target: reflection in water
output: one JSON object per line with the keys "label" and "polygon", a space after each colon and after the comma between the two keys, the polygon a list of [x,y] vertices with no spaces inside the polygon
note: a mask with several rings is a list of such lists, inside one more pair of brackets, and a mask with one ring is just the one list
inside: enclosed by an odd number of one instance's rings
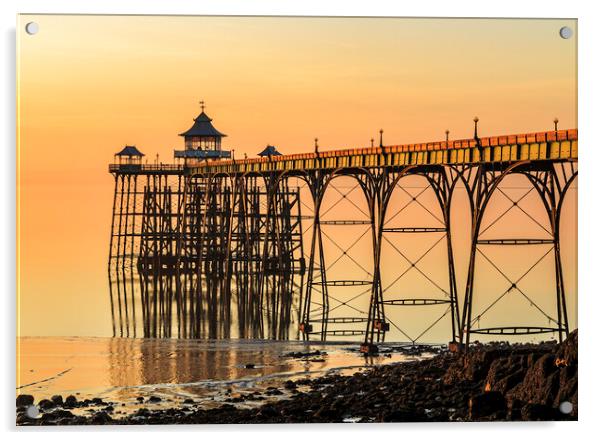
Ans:
{"label": "reflection in water", "polygon": [[[80,399],[99,397],[109,401],[126,403],[125,412],[138,409],[137,397],[161,396],[163,405],[180,403],[187,398],[192,398],[207,408],[224,403],[227,390],[240,391],[264,391],[269,386],[282,386],[282,381],[335,371],[343,373],[353,372],[362,367],[406,360],[403,354],[393,354],[392,358],[378,357],[366,359],[351,350],[356,344],[308,344],[296,341],[220,340],[105,338],[81,338],[27,337],[18,339],[21,354],[18,372],[17,393],[34,394],[36,401],[57,394],[65,395],[74,394]],[[321,356],[322,362],[313,362],[307,359],[294,359],[285,355],[293,351],[316,351],[325,351],[328,355]]]}
{"label": "reflection in water", "polygon": [[126,336],[198,338],[257,338],[288,339],[298,318],[305,266],[303,251],[299,188],[289,188],[286,180],[278,184],[276,195],[270,197],[266,182],[256,176],[234,182],[224,178],[207,179],[177,175],[156,175],[116,174],[108,270],[113,330],[114,336]]}

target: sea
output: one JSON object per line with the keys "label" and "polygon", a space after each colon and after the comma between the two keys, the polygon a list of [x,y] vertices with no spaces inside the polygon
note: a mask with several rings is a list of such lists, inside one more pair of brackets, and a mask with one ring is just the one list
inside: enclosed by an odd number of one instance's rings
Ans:
{"label": "sea", "polygon": [[[269,401],[286,398],[295,392],[304,391],[303,386],[294,392],[284,386],[285,381],[329,375],[349,375],[382,365],[417,360],[431,355],[415,355],[404,353],[403,346],[383,344],[380,356],[364,357],[359,351],[357,342],[316,342],[230,339],[222,340],[160,339],[85,337],[19,337],[17,341],[17,379],[16,394],[32,394],[37,402],[59,394],[64,398],[72,394],[79,400],[99,398],[113,406],[113,417],[125,416],[141,408],[156,409],[187,406],[209,409],[229,403],[241,408],[257,406]],[[78,408],[73,413],[85,414],[91,408]]]}

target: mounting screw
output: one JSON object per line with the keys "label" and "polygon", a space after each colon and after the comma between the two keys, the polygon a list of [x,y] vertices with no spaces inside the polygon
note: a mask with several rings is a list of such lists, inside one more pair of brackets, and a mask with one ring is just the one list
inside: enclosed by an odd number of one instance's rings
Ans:
{"label": "mounting screw", "polygon": [[39,29],[39,25],[35,22],[30,22],[26,24],[25,29],[26,33],[30,35],[34,35],[38,33]]}

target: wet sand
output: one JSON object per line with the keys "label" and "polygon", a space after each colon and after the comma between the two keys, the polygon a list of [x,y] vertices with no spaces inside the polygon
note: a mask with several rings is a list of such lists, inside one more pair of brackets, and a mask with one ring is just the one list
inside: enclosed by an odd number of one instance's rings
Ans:
{"label": "wet sand", "polygon": [[[200,408],[208,409],[217,408],[226,403],[232,403],[241,408],[254,408],[266,402],[281,400],[292,395],[282,385],[289,380],[310,379],[334,374],[348,375],[380,365],[419,359],[432,355],[407,345],[389,344],[383,346],[382,356],[365,358],[359,354],[357,343],[307,343],[300,341],[230,340],[215,341],[207,340],[130,339],[121,338],[24,338],[19,341],[21,350],[17,394],[33,394],[37,403],[59,395],[64,399],[71,394],[80,404],[68,409],[75,415],[90,415],[98,405],[92,403],[95,398],[110,403],[113,408],[112,418],[120,418],[132,414],[143,408],[151,410],[168,409],[191,401]],[[251,393],[262,394],[263,398],[240,398]]]}
{"label": "wet sand", "polygon": [[[561,345],[551,343],[514,345],[499,343],[472,346],[468,355],[445,351],[430,358],[377,367],[349,375],[332,374],[315,378],[291,379],[262,391],[242,392],[230,391],[230,395],[218,407],[208,408],[193,399],[170,403],[168,408],[152,409],[144,405],[153,401],[145,399],[135,412],[122,417],[115,413],[119,410],[112,402],[100,400],[60,402],[37,402],[44,412],[34,420],[26,416],[23,397],[17,404],[17,423],[25,425],[84,424],[177,424],[367,422],[481,421],[506,420],[577,420],[577,331]],[[75,415],[74,409],[85,409],[90,415]],[[565,401],[571,403],[567,414],[559,409],[567,407]]]}

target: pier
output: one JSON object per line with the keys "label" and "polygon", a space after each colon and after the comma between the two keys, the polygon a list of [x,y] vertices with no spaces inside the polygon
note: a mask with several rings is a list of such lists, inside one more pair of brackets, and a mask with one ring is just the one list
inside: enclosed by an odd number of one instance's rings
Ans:
{"label": "pier", "polygon": [[[182,134],[186,149],[174,152],[174,164],[143,164],[143,153],[133,146],[126,146],[108,167],[115,180],[108,273],[114,336],[288,339],[292,331],[305,340],[326,340],[352,336],[362,343],[363,351],[373,351],[393,327],[405,334],[399,325],[388,318],[391,307],[405,307],[419,314],[423,308],[440,308],[440,316],[419,335],[407,336],[410,343],[417,342],[434,324],[447,320],[451,344],[469,344],[473,335],[516,335],[552,333],[562,342],[569,332],[559,230],[562,209],[568,190],[577,178],[578,138],[577,129],[549,131],[480,138],[476,117],[473,138],[422,143],[399,145],[384,144],[381,130],[378,146],[338,150],[323,149],[316,138],[313,153],[281,155],[275,146],[268,146],[255,158],[235,158],[221,147],[224,134],[215,129],[203,107],[192,128]],[[508,281],[499,298],[516,292],[548,320],[548,326],[522,322],[501,326],[484,327],[478,324],[485,313],[494,313],[495,302],[479,310],[474,307],[480,291],[474,277],[488,263]],[[553,314],[538,307],[520,283],[542,260],[524,268],[522,277],[513,278],[488,257],[488,248],[540,249],[554,264]],[[467,193],[471,233],[466,288],[459,292],[451,228],[452,197],[457,190]],[[521,224],[512,225],[513,234],[497,237],[486,234],[493,223],[502,222],[509,210],[522,210],[520,203],[527,194],[536,195],[545,213],[545,222],[533,218],[543,233],[527,237]],[[397,281],[408,272],[418,272],[434,294],[417,297],[398,294],[382,273],[384,246],[405,259],[407,268],[394,275]],[[331,237],[346,233],[369,239],[371,251],[364,261],[357,261]],[[429,271],[437,269],[420,263],[436,246],[443,248],[445,282],[436,281]],[[408,236],[431,237],[435,244],[417,258],[407,256]],[[391,218],[403,218],[410,206],[420,206],[430,219],[424,224],[395,224]],[[511,176],[522,176],[530,186],[523,196],[510,194],[499,185]],[[329,251],[331,260],[352,259],[345,275],[333,270],[324,252],[329,241],[337,255]],[[419,192],[410,192],[400,184],[409,177],[424,183]],[[508,209],[491,211],[496,194],[509,204]],[[332,207],[341,201],[352,204],[352,209],[335,211]],[[363,295],[370,299],[363,308],[352,301]],[[493,218],[483,221],[493,211]]]}

